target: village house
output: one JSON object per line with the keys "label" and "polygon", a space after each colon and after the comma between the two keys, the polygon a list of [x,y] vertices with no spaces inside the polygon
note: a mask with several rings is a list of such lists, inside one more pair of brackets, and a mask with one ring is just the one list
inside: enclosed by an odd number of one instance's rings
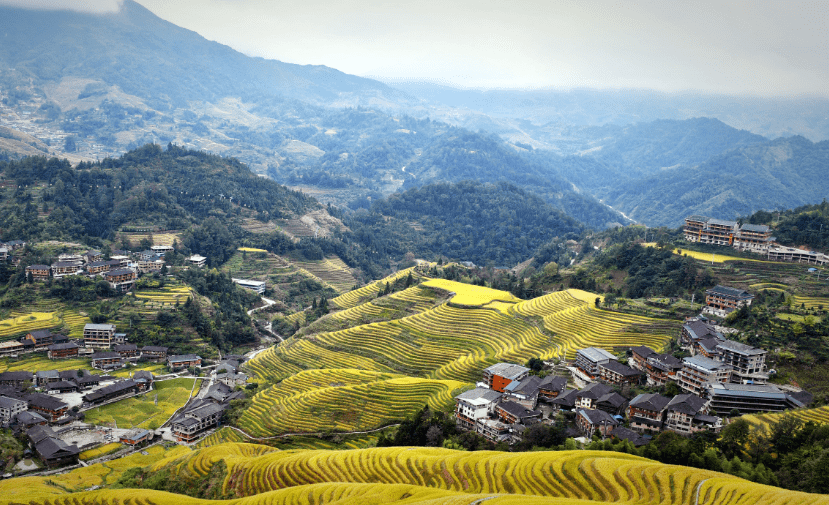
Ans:
{"label": "village house", "polygon": [[150,257],[145,259],[142,257],[137,263],[137,268],[138,272],[143,273],[150,273],[157,272],[161,271],[165,264],[164,258],[158,255],[154,255]]}
{"label": "village house", "polygon": [[168,348],[161,346],[146,346],[141,349],[141,357],[151,360],[166,360]]}
{"label": "village house", "polygon": [[475,428],[475,432],[487,439],[495,443],[505,442],[508,443],[511,441],[510,426],[496,419],[480,418],[476,420]]}
{"label": "village house", "polygon": [[726,382],[730,382],[732,369],[731,366],[703,356],[692,356],[683,358],[683,369],[677,374],[678,380],[678,385],[684,390],[697,395],[701,395],[704,391],[707,383]]}
{"label": "village house", "polygon": [[169,356],[166,361],[170,369],[177,369],[195,367],[201,366],[201,358],[194,354],[187,354],[185,355],[179,355]]}
{"label": "village house", "polygon": [[9,257],[9,250],[8,248],[4,246],[0,246],[0,261],[7,261]]}
{"label": "village house", "polygon": [[669,354],[661,354],[657,353],[645,346],[640,346],[632,349],[632,356],[630,362],[633,368],[643,371],[646,376],[648,385],[653,386],[663,386],[669,381],[676,381],[678,372],[682,369],[682,361]]}
{"label": "village house", "polygon": [[489,389],[479,387],[460,394],[455,397],[455,413],[456,425],[460,428],[468,430],[473,430],[478,419],[485,418],[495,413],[495,406],[502,397],[502,393]]}
{"label": "village house", "polygon": [[87,272],[91,275],[95,275],[102,274],[110,270],[110,266],[109,262],[105,261],[94,261],[87,264],[86,267]]}
{"label": "village house", "polygon": [[174,248],[170,245],[154,245],[150,247],[151,251],[160,256],[163,257],[169,252],[173,252]]}
{"label": "village house", "polygon": [[79,387],[79,390],[84,390],[89,389],[100,384],[100,375],[86,375],[77,378],[76,381]]}
{"label": "village house", "polygon": [[71,392],[77,392],[79,388],[78,384],[72,380],[60,380],[60,381],[48,383],[46,387],[48,394],[56,394]]}
{"label": "village house", "polygon": [[16,415],[17,427],[24,431],[34,426],[39,425],[45,426],[49,423],[43,416],[35,412],[27,410]]}
{"label": "village house", "polygon": [[0,357],[17,357],[25,350],[25,346],[20,342],[11,340],[12,341],[0,342]]}
{"label": "village house", "polygon": [[723,339],[725,338],[722,333],[718,332],[711,326],[700,320],[695,319],[687,322],[683,325],[680,337],[680,344],[690,347],[694,345],[695,342],[702,340],[714,338],[719,339]]}
{"label": "village house", "polygon": [[33,372],[25,371],[8,371],[0,373],[0,385],[7,386],[12,386],[16,388],[23,388],[26,382],[32,383],[34,376]]}
{"label": "village house", "polygon": [[596,409],[604,411],[612,415],[619,415],[623,413],[624,409],[627,404],[627,400],[617,392],[613,391],[604,395],[597,400],[595,402]]}
{"label": "village house", "polygon": [[769,226],[765,225],[741,224],[733,242],[733,247],[738,250],[747,251],[763,254],[767,253],[774,239],[771,235],[771,230]]}
{"label": "village house", "polygon": [[49,395],[37,393],[32,393],[27,399],[30,411],[34,411],[42,416],[49,422],[56,422],[65,417],[69,409],[68,404]]}
{"label": "village house", "polygon": [[520,365],[507,363],[499,363],[486,368],[483,372],[483,382],[491,389],[503,393],[505,387],[514,381],[519,381],[527,377],[529,373],[529,369]]}
{"label": "village house", "polygon": [[90,347],[106,349],[110,349],[115,340],[115,334],[116,326],[112,324],[95,324],[89,323],[84,326],[83,335],[84,342],[86,347]]}
{"label": "village house", "polygon": [[616,385],[636,385],[640,383],[643,376],[643,373],[619,362],[614,360],[610,360],[598,366],[599,372],[599,378],[606,383]]}
{"label": "village house", "polygon": [[19,414],[27,410],[28,406],[27,402],[19,399],[6,397],[7,396],[0,396],[0,423],[7,425]]}
{"label": "village house", "polygon": [[113,346],[113,351],[119,354],[123,358],[130,360],[137,360],[140,355],[140,352],[136,344],[119,344]]}
{"label": "village house", "polygon": [[232,278],[232,282],[233,282],[242,287],[253,291],[261,295],[265,293],[266,287],[266,283],[263,281],[258,281],[246,279],[242,279]]}
{"label": "village house", "polygon": [[606,395],[614,392],[611,387],[605,384],[599,383],[591,383],[584,388],[578,391],[575,396],[575,407],[585,409],[596,409],[598,400]]}
{"label": "village house", "polygon": [[540,411],[530,410],[514,402],[501,400],[495,407],[495,414],[501,421],[507,424],[522,424],[531,419],[539,419],[542,414]]}
{"label": "village house", "polygon": [[103,255],[100,251],[94,250],[89,250],[81,255],[84,261],[87,263],[99,262],[103,259]]}
{"label": "village house", "polygon": [[70,445],[59,439],[51,428],[37,425],[29,429],[26,433],[30,441],[33,448],[41,460],[45,464],[50,468],[55,468],[60,466],[77,464],[80,451],[75,444]]}
{"label": "village house", "polygon": [[63,253],[58,256],[58,262],[62,263],[71,264],[80,268],[84,265],[84,260],[83,256],[76,254],[67,253]]}
{"label": "village house", "polygon": [[31,273],[33,280],[40,281],[46,281],[49,279],[51,272],[51,267],[48,265],[37,264],[33,265],[26,266],[26,272],[27,276]]}
{"label": "village house", "polygon": [[79,265],[74,262],[56,262],[51,265],[51,269],[53,274],[53,277],[57,279],[65,276],[72,275],[78,275],[83,274],[83,270],[80,265]]}
{"label": "village house", "polygon": [[110,285],[113,289],[119,292],[129,292],[134,286],[137,276],[136,272],[128,268],[119,268],[117,269],[111,270],[104,273],[104,278]]}
{"label": "village house", "polygon": [[61,380],[58,370],[45,370],[35,372],[34,376],[35,382],[36,387],[42,388],[46,387],[49,383],[53,382],[57,382]]}
{"label": "village house", "polygon": [[574,389],[565,389],[556,397],[549,401],[555,415],[560,411],[572,411],[575,409],[576,397],[579,391]]}
{"label": "village house", "polygon": [[600,374],[599,366],[616,360],[616,356],[603,349],[592,347],[577,350],[575,361],[576,366],[591,379],[596,379]]}
{"label": "village house", "polygon": [[79,346],[74,342],[65,342],[67,343],[53,344],[48,347],[48,359],[61,359],[77,357],[78,355]]}
{"label": "village house", "polygon": [[581,408],[577,410],[576,420],[576,424],[578,428],[585,436],[590,437],[598,430],[601,434],[603,438],[609,436],[613,429],[620,424],[618,420],[611,415],[604,411]]}
{"label": "village house", "polygon": [[754,296],[746,291],[725,286],[718,285],[713,288],[705,291],[706,296],[705,300],[707,307],[712,309],[724,315],[745,305],[750,306]]}
{"label": "village house", "polygon": [[105,352],[96,352],[91,357],[91,366],[98,369],[107,370],[118,368],[122,368],[126,363],[124,359],[121,355],[115,352]]}
{"label": "village house", "polygon": [[195,440],[203,432],[217,425],[224,408],[222,405],[214,403],[206,403],[190,408],[177,416],[171,423],[173,435],[177,441],[182,442],[189,443]]}
{"label": "village house", "polygon": [[630,401],[626,413],[631,428],[640,432],[647,432],[658,433],[662,428],[666,415],[666,409],[671,400],[669,398],[653,393],[644,393],[638,395]]}
{"label": "village house", "polygon": [[188,258],[187,257],[187,262],[192,266],[199,268],[203,268],[206,264],[206,257],[195,254]]}
{"label": "village house", "polygon": [[504,388],[504,399],[510,401],[517,403],[530,410],[535,409],[538,402],[539,390],[539,386],[541,379],[535,376],[529,376],[519,381],[513,381]]}
{"label": "village house", "polygon": [[20,342],[26,347],[31,347],[35,351],[46,351],[49,345],[63,341],[66,341],[65,337],[58,339],[58,342],[55,341],[55,337],[50,330],[44,329],[39,330],[33,330],[21,338]]}
{"label": "village house", "polygon": [[698,431],[713,431],[718,432],[722,426],[722,420],[718,417],[708,415],[709,410],[709,406],[707,401],[692,394],[684,394],[675,396],[666,407],[666,413],[665,428],[683,435],[690,435]]}
{"label": "village house", "polygon": [[245,385],[249,377],[243,373],[224,372],[215,375],[216,381],[231,387]]}
{"label": "village house", "polygon": [[556,398],[565,390],[568,379],[565,377],[560,377],[549,375],[542,379],[538,386],[538,396],[539,400],[551,400]]}
{"label": "village house", "polygon": [[147,442],[152,438],[152,434],[149,430],[143,429],[138,429],[130,431],[124,434],[119,437],[119,441],[120,443],[134,447],[143,443]]}
{"label": "village house", "polygon": [[152,389],[154,381],[154,377],[152,373],[148,371],[144,370],[140,370],[133,374],[132,378],[139,386],[139,391],[146,391]]}
{"label": "village house", "polygon": [[138,383],[131,379],[126,379],[92,392],[83,397],[84,403],[91,405],[99,405],[110,401],[139,393],[140,387]]}

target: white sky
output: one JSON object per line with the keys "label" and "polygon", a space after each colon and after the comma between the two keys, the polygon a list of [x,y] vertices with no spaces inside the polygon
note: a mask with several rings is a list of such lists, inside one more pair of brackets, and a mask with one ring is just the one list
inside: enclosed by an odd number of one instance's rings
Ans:
{"label": "white sky", "polygon": [[[401,1],[365,0],[136,0],[162,18],[247,54],[302,64],[322,64],[353,74],[391,80],[433,81],[462,87],[651,88],[666,91],[697,90],[710,92],[767,95],[829,94],[829,1],[675,1],[630,2],[537,0],[512,2],[484,0],[423,0]],[[118,4],[118,0],[0,0],[4,3],[87,6],[99,10]]]}

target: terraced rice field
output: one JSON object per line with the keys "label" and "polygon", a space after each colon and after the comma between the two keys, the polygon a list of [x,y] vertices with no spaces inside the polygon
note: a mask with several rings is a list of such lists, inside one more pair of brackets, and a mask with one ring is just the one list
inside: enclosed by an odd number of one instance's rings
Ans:
{"label": "terraced rice field", "polygon": [[362,287],[343,294],[331,300],[330,303],[333,308],[346,309],[351,308],[377,297],[378,291],[384,288],[386,283],[392,284],[399,279],[405,278],[411,273],[415,281],[419,281],[425,277],[416,270],[416,266],[399,271],[385,278]]}
{"label": "terraced rice field", "polygon": [[78,458],[82,461],[88,461],[119,451],[124,447],[122,443],[113,443],[107,444],[91,449],[81,452]]}
{"label": "terraced rice field", "polygon": [[400,291],[391,294],[371,302],[367,302],[348,309],[332,313],[329,317],[338,321],[357,323],[361,323],[382,318],[389,319],[388,314],[400,314],[407,315],[421,312],[433,308],[440,299],[435,290],[423,287],[419,285]]}
{"label": "terraced rice field", "polygon": [[[224,494],[243,497],[240,503],[396,503],[508,504],[528,503],[577,504],[614,502],[637,504],[716,504],[773,503],[781,505],[829,503],[829,496],[804,494],[752,483],[736,477],[687,467],[667,465],[626,454],[590,451],[512,453],[451,451],[444,449],[399,447],[344,451],[277,451],[250,444],[225,444],[190,453],[178,458],[170,457],[151,466],[152,471],[169,470],[175,474],[207,476],[213,464],[221,460],[228,466],[228,476],[223,483]],[[111,490],[84,494],[85,504],[112,503],[119,495],[121,504],[133,492]],[[167,504],[171,495],[141,489],[141,504]],[[188,503],[204,502],[186,498]]]}
{"label": "terraced rice field", "polygon": [[646,345],[656,350],[663,349],[679,329],[680,325],[675,321],[657,319],[593,308],[583,298],[587,297],[583,291],[573,296],[570,290],[550,294],[518,304],[514,308],[515,314],[527,316],[541,316],[545,329],[556,335],[557,355],[565,355],[569,358],[573,357],[578,349],[591,346],[609,349]]}
{"label": "terraced rice field", "polygon": [[[259,434],[276,434],[287,428],[279,418],[284,417],[312,432],[325,426],[368,427],[371,422],[382,422],[386,413],[395,413],[393,395],[376,394],[375,387],[363,388],[344,381],[352,389],[363,395],[366,409],[382,413],[378,418],[360,417],[357,424],[339,423],[337,418],[323,422],[315,411],[303,419],[313,404],[335,403],[327,400],[310,401],[314,394],[351,395],[351,390],[330,388],[323,380],[311,392],[295,386],[294,377],[325,369],[355,369],[374,377],[378,374],[403,374],[414,380],[454,381],[460,384],[470,384],[479,379],[482,369],[499,361],[523,363],[532,358],[572,357],[577,349],[593,345],[613,350],[642,344],[661,350],[679,329],[679,323],[592,308],[596,295],[578,290],[561,292],[522,302],[498,301],[512,297],[507,293],[484,288],[471,290],[467,285],[443,280],[439,283],[430,281],[393,295],[419,303],[434,302],[439,293],[453,292],[465,297],[464,304],[446,303],[403,318],[365,324],[303,337],[296,336],[258,355],[245,366],[265,383],[285,382],[263,389],[255,398],[246,422]],[[332,318],[359,318],[376,315],[381,303],[390,296],[333,314]],[[423,390],[419,404],[426,403],[432,393]],[[254,419],[268,419],[267,424],[254,425]],[[358,397],[346,396],[348,402],[359,402]],[[370,383],[389,382],[383,378]]]}
{"label": "terraced rice field", "polygon": [[517,303],[521,300],[508,292],[475,285],[460,283],[444,279],[435,279],[424,282],[421,286],[425,287],[447,291],[456,294],[449,299],[452,304],[470,307],[480,307],[495,302]]}
{"label": "terraced rice field", "polygon": [[[732,256],[724,253],[705,253],[678,248],[673,251],[675,254],[686,255],[697,260],[709,263],[721,263],[729,261],[744,261],[762,263],[776,263],[759,259]],[[723,248],[724,252],[728,250],[727,248]]]}
{"label": "terraced rice field", "polygon": [[165,245],[172,246],[174,242],[182,243],[181,234],[179,233],[139,233],[119,232],[120,235],[126,236],[132,246],[138,246],[143,239],[148,239],[152,241],[153,245]]}
{"label": "terraced rice field", "polygon": [[33,330],[54,328],[62,325],[63,321],[58,312],[25,312],[13,311],[7,319],[0,320],[0,339],[4,340],[13,335],[24,334]]}
{"label": "terraced rice field", "polygon": [[434,408],[444,410],[451,407],[454,396],[467,386],[466,383],[416,378],[393,374],[352,369],[327,369],[303,371],[256,395],[250,408],[244,412],[238,425],[251,435],[260,436],[287,433],[308,433],[325,429],[339,431],[355,431],[369,429],[389,423],[414,413],[427,403]]}
{"label": "terraced rice field", "polygon": [[155,382],[153,391],[121,401],[93,409],[86,412],[86,422],[97,425],[117,426],[119,428],[158,428],[178,409],[188,401],[195,379],[180,378],[166,381],[159,381]]}
{"label": "terraced rice field", "polygon": [[817,408],[793,410],[781,413],[751,414],[740,417],[745,420],[754,427],[760,429],[766,429],[771,425],[775,424],[781,420],[784,416],[793,416],[798,418],[805,422],[814,422],[818,424],[824,424],[829,423],[829,406],[825,406]]}
{"label": "terraced rice field", "polygon": [[182,305],[186,302],[188,298],[192,297],[192,290],[186,286],[165,286],[164,288],[158,289],[144,289],[133,292],[135,299],[142,302],[147,306],[154,308],[159,308],[167,306],[173,306],[177,303]]}
{"label": "terraced rice field", "polygon": [[345,293],[358,283],[353,276],[349,267],[337,256],[332,256],[319,261],[312,261],[290,258],[290,262],[333,288],[338,293]]}

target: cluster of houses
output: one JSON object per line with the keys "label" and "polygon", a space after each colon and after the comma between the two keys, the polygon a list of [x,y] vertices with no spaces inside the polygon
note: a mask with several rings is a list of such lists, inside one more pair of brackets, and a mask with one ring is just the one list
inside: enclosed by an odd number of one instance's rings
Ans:
{"label": "cluster of houses", "polygon": [[[104,260],[101,251],[89,250],[81,254],[61,254],[56,262],[50,265],[38,264],[26,266],[26,274],[31,276],[33,280],[44,281],[50,278],[58,279],[70,275],[86,275],[93,278],[100,277],[107,281],[113,289],[122,292],[126,292],[132,289],[139,274],[156,272],[161,271],[165,264],[165,254],[174,250],[172,246],[166,245],[153,245],[150,249],[136,253],[122,250],[113,250],[109,260]],[[200,268],[205,266],[207,258],[199,255],[194,255],[186,259],[189,265]]]}
{"label": "cluster of houses", "polygon": [[0,261],[11,261],[14,265],[18,265],[20,261],[18,254],[25,246],[26,242],[19,240],[12,240],[10,241],[0,241]]}
{"label": "cluster of houses", "polygon": [[[487,368],[476,388],[456,396],[455,419],[460,428],[473,431],[495,442],[515,443],[527,427],[538,422],[549,422],[560,411],[573,412],[576,432],[589,437],[598,431],[601,435],[627,439],[637,445],[647,443],[648,437],[666,429],[686,436],[702,430],[718,432],[722,427],[722,415],[775,412],[807,406],[812,396],[804,391],[786,389],[767,383],[766,351],[728,339],[702,317],[686,321],[679,342],[692,355],[681,359],[669,354],[661,354],[646,346],[632,347],[628,364],[621,363],[615,355],[603,349],[590,347],[578,351],[570,370],[573,383],[582,389],[567,389],[570,378],[551,376],[541,378],[531,375],[528,368],[516,364],[500,363]],[[671,398],[654,393],[642,393],[629,400],[618,392],[635,385],[662,386],[675,382],[683,392]],[[550,416],[544,420],[540,404],[545,405]]]}
{"label": "cluster of houses", "polygon": [[788,261],[820,265],[829,264],[829,256],[819,252],[804,249],[781,246],[775,242],[775,237],[771,236],[771,230],[767,225],[740,224],[736,221],[724,220],[697,215],[685,217],[684,232],[685,241],[731,247],[739,250],[753,252],[766,255],[770,261]]}

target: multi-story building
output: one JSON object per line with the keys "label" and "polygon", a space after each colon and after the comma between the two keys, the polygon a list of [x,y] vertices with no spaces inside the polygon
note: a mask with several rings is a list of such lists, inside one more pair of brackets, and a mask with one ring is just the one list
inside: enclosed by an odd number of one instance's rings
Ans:
{"label": "multi-story building", "polygon": [[685,239],[690,242],[696,242],[724,246],[731,246],[738,232],[739,224],[735,221],[723,220],[705,217],[705,216],[694,215],[686,218],[684,230]]}
{"label": "multi-story building", "polygon": [[780,412],[788,409],[805,407],[804,403],[773,385],[769,384],[761,384],[708,383],[706,390],[706,395],[710,403],[710,408],[721,414],[727,414],[734,410],[738,410],[740,415],[761,412]]}
{"label": "multi-story building", "polygon": [[671,402],[669,398],[653,393],[644,393],[636,396],[629,404],[626,411],[630,424],[631,428],[640,432],[660,432],[665,419],[667,405]]}
{"label": "multi-story building", "polygon": [[79,346],[74,342],[65,342],[67,343],[53,344],[48,347],[48,355],[49,359],[60,359],[77,357],[78,355]]}
{"label": "multi-story building", "polygon": [[168,348],[161,346],[146,346],[141,349],[141,357],[153,360],[166,360],[167,356]]}
{"label": "multi-story building", "polygon": [[698,431],[713,431],[718,432],[722,426],[722,420],[718,417],[708,415],[709,409],[708,401],[691,394],[678,395],[671,399],[666,408],[666,416],[665,427],[670,430],[685,435],[690,435]]}
{"label": "multi-story building", "polygon": [[539,411],[528,409],[517,403],[509,401],[502,401],[495,405],[495,415],[503,422],[510,424],[522,424],[529,419],[537,419],[541,417],[542,413]]}
{"label": "multi-story building", "polygon": [[771,244],[774,239],[771,235],[771,230],[768,226],[764,225],[743,224],[739,228],[738,232],[734,240],[733,245],[735,249],[760,253],[767,253]]}
{"label": "multi-story building", "polygon": [[0,342],[0,357],[17,357],[25,350],[25,346],[20,342],[11,340],[13,341]]}
{"label": "multi-story building", "polygon": [[101,274],[110,270],[110,266],[109,262],[105,261],[94,261],[88,263],[86,267],[88,274],[94,275]]}
{"label": "multi-story building", "polygon": [[601,380],[609,384],[620,385],[635,385],[640,383],[643,373],[614,360],[610,360],[605,363],[599,365],[599,376]]}
{"label": "multi-story building", "polygon": [[695,319],[689,321],[683,325],[680,338],[680,342],[686,346],[692,346],[696,341],[714,338],[724,339],[723,334],[715,330],[714,327],[700,320]]}
{"label": "multi-story building", "polygon": [[597,430],[605,437],[609,436],[615,427],[620,424],[618,420],[608,413],[601,410],[583,409],[577,409],[576,424],[580,431],[588,437],[593,435]]}
{"label": "multi-story building", "polygon": [[18,414],[27,410],[28,406],[27,402],[19,399],[6,397],[7,396],[0,396],[0,422],[7,424],[11,422]]}
{"label": "multi-story building", "polygon": [[168,366],[172,369],[183,368],[187,368],[201,366],[201,358],[194,354],[189,354],[185,355],[176,355],[167,357],[167,362]]}
{"label": "multi-story building", "polygon": [[683,367],[677,375],[680,387],[684,390],[699,396],[704,392],[707,383],[721,383],[730,382],[732,369],[730,365],[701,356],[683,357]]}
{"label": "multi-story building", "polygon": [[266,288],[266,283],[263,281],[258,281],[246,279],[241,279],[233,278],[232,281],[242,287],[253,291],[260,295],[265,293]]}
{"label": "multi-story building", "polygon": [[115,352],[97,352],[91,355],[91,367],[103,370],[107,370],[124,367],[127,361],[119,354]]}
{"label": "multi-story building", "polygon": [[735,310],[745,305],[750,305],[754,297],[752,294],[740,289],[718,285],[713,288],[706,291],[706,305],[710,307],[728,312]]}
{"label": "multi-story building", "polygon": [[458,427],[469,430],[473,430],[478,419],[487,417],[495,412],[495,406],[503,394],[490,389],[480,387],[460,394],[455,397],[456,404],[455,413],[456,423]]}
{"label": "multi-story building", "polygon": [[206,262],[207,258],[201,255],[195,254],[186,259],[189,264],[198,268],[202,268],[206,266]]}
{"label": "multi-story building", "polygon": [[90,323],[85,325],[83,333],[84,342],[86,347],[110,349],[114,342],[116,326],[112,324],[94,324]]}
{"label": "multi-story building", "polygon": [[510,401],[517,403],[528,409],[535,409],[537,405],[539,393],[539,386],[542,380],[535,376],[529,376],[520,381],[513,381],[504,388],[504,399]]}
{"label": "multi-story building", "polygon": [[137,263],[137,268],[138,272],[143,273],[150,273],[157,272],[161,271],[165,264],[164,258],[158,255],[154,255],[146,259],[142,258]]}
{"label": "multi-story building", "polygon": [[113,346],[113,351],[119,354],[123,358],[132,360],[136,359],[140,356],[140,352],[136,344],[119,344]]}
{"label": "multi-story building", "polygon": [[547,400],[551,400],[556,398],[565,390],[568,379],[565,377],[560,377],[549,375],[542,379],[542,380],[539,384],[539,399]]}
{"label": "multi-story building", "polygon": [[201,433],[218,424],[223,408],[222,404],[208,403],[188,410],[177,416],[172,422],[172,433],[177,441],[188,443],[194,441]]}
{"label": "multi-story building", "polygon": [[606,395],[614,392],[611,387],[605,384],[599,383],[591,383],[584,388],[578,391],[575,396],[575,402],[574,406],[577,408],[591,409],[595,409],[599,400]]}
{"label": "multi-story building", "polygon": [[601,348],[589,347],[577,351],[575,361],[575,365],[592,379],[597,378],[600,374],[599,366],[616,360],[616,356]]}
{"label": "multi-story building", "polygon": [[28,396],[29,411],[35,411],[50,422],[55,422],[65,417],[69,409],[69,405],[49,395],[36,393]]}
{"label": "multi-story building", "polygon": [[753,383],[765,382],[768,378],[765,361],[768,351],[738,342],[730,340],[725,340],[718,343],[716,347],[718,354],[715,359],[731,366],[733,370],[732,373],[732,381],[737,382],[755,382]]}
{"label": "multi-story building", "polygon": [[529,373],[529,369],[520,365],[507,363],[499,363],[486,368],[483,372],[483,382],[491,389],[503,393],[505,387],[514,381],[519,381],[527,377]]}
{"label": "multi-story building", "polygon": [[51,267],[48,265],[38,264],[33,265],[26,266],[26,273],[27,275],[31,274],[33,279],[34,280],[38,280],[45,281],[49,279],[51,271]]}
{"label": "multi-story building", "polygon": [[768,249],[767,258],[772,261],[785,261],[821,265],[825,265],[829,264],[829,256],[823,253],[802,249],[775,245]]}
{"label": "multi-story building", "polygon": [[83,273],[82,267],[74,262],[57,262],[53,264],[52,263],[51,268],[54,278],[59,278],[70,275],[79,275]]}

